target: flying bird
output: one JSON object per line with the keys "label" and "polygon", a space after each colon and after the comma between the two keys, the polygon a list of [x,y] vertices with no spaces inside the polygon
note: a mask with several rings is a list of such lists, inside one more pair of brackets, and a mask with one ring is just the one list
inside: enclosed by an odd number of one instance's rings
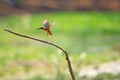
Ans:
{"label": "flying bird", "polygon": [[51,31],[50,30],[50,29],[52,25],[51,26],[46,18],[43,22],[43,26],[39,28],[36,29],[39,30],[41,29],[47,32],[47,35],[52,35]]}

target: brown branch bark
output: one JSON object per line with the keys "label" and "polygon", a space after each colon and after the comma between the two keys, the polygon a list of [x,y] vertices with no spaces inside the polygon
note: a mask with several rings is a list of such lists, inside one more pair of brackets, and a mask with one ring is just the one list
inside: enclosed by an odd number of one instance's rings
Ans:
{"label": "brown branch bark", "polygon": [[59,49],[65,53],[63,54],[65,54],[68,65],[69,70],[72,80],[75,80],[74,74],[72,68],[71,64],[67,51],[64,50],[64,49],[57,45],[53,43],[46,41],[38,39],[28,36],[14,32],[10,30],[6,29],[3,30],[10,33],[11,33],[18,36],[30,39],[40,42],[42,42],[53,46]]}

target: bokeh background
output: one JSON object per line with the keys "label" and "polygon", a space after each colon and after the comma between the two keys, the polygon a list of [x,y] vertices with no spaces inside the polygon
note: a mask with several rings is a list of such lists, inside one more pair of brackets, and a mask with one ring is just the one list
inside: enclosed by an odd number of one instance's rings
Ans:
{"label": "bokeh background", "polygon": [[[69,73],[67,64],[64,53],[58,49],[54,47],[41,43],[19,37],[8,33],[2,30],[6,28],[16,32],[38,38],[48,41],[52,42],[59,45],[67,51],[68,51],[72,66],[75,74],[76,80],[107,80],[105,79],[112,80],[119,80],[120,70],[120,14],[120,0],[0,0],[0,79],[3,80],[72,80]],[[54,26],[50,27],[53,34],[52,36],[47,36],[45,32],[41,30],[35,30],[39,27],[43,25],[43,19],[48,19],[51,24],[54,23]]]}

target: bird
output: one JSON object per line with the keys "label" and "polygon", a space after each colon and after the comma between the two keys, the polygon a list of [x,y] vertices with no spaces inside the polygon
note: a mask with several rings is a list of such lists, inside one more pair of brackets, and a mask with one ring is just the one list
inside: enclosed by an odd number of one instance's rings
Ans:
{"label": "bird", "polygon": [[50,29],[52,25],[51,26],[46,18],[43,22],[43,26],[39,28],[36,29],[39,30],[41,29],[47,32],[47,36],[50,35],[52,35],[52,31],[51,33]]}

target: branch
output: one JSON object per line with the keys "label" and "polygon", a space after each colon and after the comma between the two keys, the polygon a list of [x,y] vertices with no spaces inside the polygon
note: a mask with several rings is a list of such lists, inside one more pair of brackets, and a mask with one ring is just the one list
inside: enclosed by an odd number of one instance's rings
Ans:
{"label": "branch", "polygon": [[28,36],[17,33],[7,29],[4,29],[4,31],[5,31],[18,36],[30,39],[40,42],[48,44],[53,46],[59,49],[65,53],[63,54],[65,54],[68,65],[69,71],[71,75],[72,80],[75,80],[74,74],[72,68],[70,60],[68,56],[67,50],[66,52],[64,49],[57,45],[53,43],[46,41],[38,39]]}

